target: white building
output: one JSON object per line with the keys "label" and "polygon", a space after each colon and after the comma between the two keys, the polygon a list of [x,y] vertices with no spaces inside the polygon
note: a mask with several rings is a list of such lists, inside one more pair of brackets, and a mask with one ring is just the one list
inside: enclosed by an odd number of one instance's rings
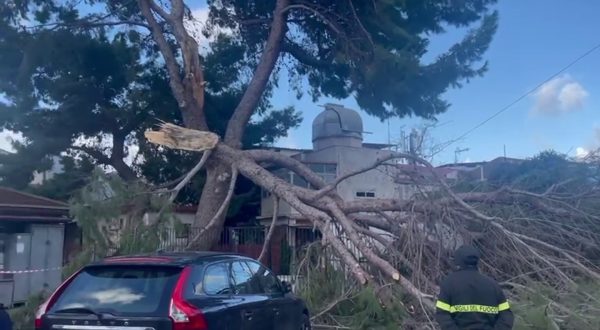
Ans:
{"label": "white building", "polygon": [[[327,104],[324,110],[314,120],[312,126],[312,136],[313,148],[309,150],[296,150],[284,149],[276,150],[287,154],[307,165],[329,183],[342,175],[367,167],[377,159],[392,155],[391,145],[368,143],[363,142],[363,123],[359,114],[355,111],[339,105]],[[430,172],[422,166],[402,164],[397,161],[390,161],[386,166],[382,166],[347,179],[337,186],[337,192],[345,201],[374,198],[391,199],[408,199],[416,193],[418,188],[422,188],[427,185],[427,178],[431,178]],[[302,239],[308,232],[312,232],[313,226],[311,222],[303,219],[300,214],[287,203],[281,202],[279,208],[277,224],[287,228],[287,240],[291,245],[300,244],[308,239]],[[261,198],[261,223],[268,226],[272,220],[274,200],[270,193],[263,191]],[[282,168],[272,168],[272,172],[281,178],[296,185],[308,187],[308,183],[290,170]],[[422,178],[417,187],[414,180]]]}

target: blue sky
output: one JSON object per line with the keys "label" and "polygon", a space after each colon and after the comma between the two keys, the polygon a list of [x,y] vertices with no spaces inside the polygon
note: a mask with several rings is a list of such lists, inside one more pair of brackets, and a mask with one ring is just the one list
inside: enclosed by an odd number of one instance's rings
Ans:
{"label": "blue sky", "polygon": [[[440,124],[432,133],[433,139],[440,143],[453,140],[539,84],[600,42],[600,21],[596,15],[600,10],[600,1],[570,0],[501,0],[498,6],[500,16],[499,29],[486,56],[489,63],[489,70],[483,77],[475,79],[461,89],[449,91],[445,96],[452,104],[448,112],[438,117]],[[461,161],[488,160],[502,155],[505,144],[508,157],[529,157],[543,150],[551,148],[572,155],[600,146],[600,49],[588,56],[537,91],[482,127],[476,130],[460,142],[450,146],[435,158],[435,164],[454,161],[454,150],[458,147],[471,149],[459,155]],[[299,129],[290,132],[289,136],[279,142],[280,146],[307,148],[311,146],[310,128],[312,120],[322,109],[312,102],[308,96],[298,101],[287,86],[283,86],[275,93],[274,102],[277,106],[293,105],[304,113],[304,121]],[[388,124],[363,114],[365,130],[373,133],[366,136],[365,141],[386,143],[388,139]],[[440,53],[462,37],[465,31],[451,31],[432,40],[432,53]],[[392,141],[398,140],[403,126],[405,130],[422,125],[420,119],[404,119],[390,120],[390,136]],[[337,102],[351,108],[358,109],[354,100],[324,100],[317,103]]]}

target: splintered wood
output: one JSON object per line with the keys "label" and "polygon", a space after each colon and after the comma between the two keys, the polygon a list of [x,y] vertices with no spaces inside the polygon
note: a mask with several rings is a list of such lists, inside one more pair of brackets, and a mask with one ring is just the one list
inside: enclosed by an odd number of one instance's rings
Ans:
{"label": "splintered wood", "polygon": [[219,141],[219,136],[214,133],[189,129],[169,123],[161,123],[158,131],[148,130],[144,133],[146,139],[152,143],[168,147],[174,149],[193,151],[200,151],[211,150],[215,148]]}

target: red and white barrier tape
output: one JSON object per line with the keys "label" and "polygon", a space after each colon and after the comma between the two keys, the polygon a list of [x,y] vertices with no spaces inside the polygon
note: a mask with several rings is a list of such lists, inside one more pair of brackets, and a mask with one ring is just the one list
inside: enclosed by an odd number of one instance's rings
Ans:
{"label": "red and white barrier tape", "polygon": [[0,270],[0,274],[23,274],[36,273],[40,272],[53,271],[62,270],[63,267],[57,267],[53,268],[42,269],[28,270],[17,270],[11,271],[12,270],[3,271],[5,270]]}

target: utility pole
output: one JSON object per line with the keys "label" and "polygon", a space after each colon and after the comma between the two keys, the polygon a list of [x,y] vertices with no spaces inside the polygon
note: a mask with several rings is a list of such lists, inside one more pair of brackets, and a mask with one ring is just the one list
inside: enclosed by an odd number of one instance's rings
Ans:
{"label": "utility pole", "polygon": [[459,161],[458,158],[461,153],[471,150],[469,148],[465,148],[461,149],[462,148],[457,147],[455,151],[455,163],[456,165]]}
{"label": "utility pole", "polygon": [[[419,146],[418,147],[419,132],[415,129],[413,128],[409,136],[409,151],[408,151],[411,156],[416,157],[420,156],[420,150],[418,150]],[[415,160],[410,159],[409,163],[415,165],[416,164]]]}
{"label": "utility pole", "polygon": [[390,121],[388,117],[387,122],[387,128],[388,142],[387,142],[389,147],[390,144],[391,146],[391,138],[390,125]]}
{"label": "utility pole", "polygon": [[[405,153],[407,152],[406,143],[406,137],[405,132],[403,128],[401,128],[400,135],[400,144],[399,142],[400,150],[401,152]],[[398,151],[397,149],[396,151]]]}

